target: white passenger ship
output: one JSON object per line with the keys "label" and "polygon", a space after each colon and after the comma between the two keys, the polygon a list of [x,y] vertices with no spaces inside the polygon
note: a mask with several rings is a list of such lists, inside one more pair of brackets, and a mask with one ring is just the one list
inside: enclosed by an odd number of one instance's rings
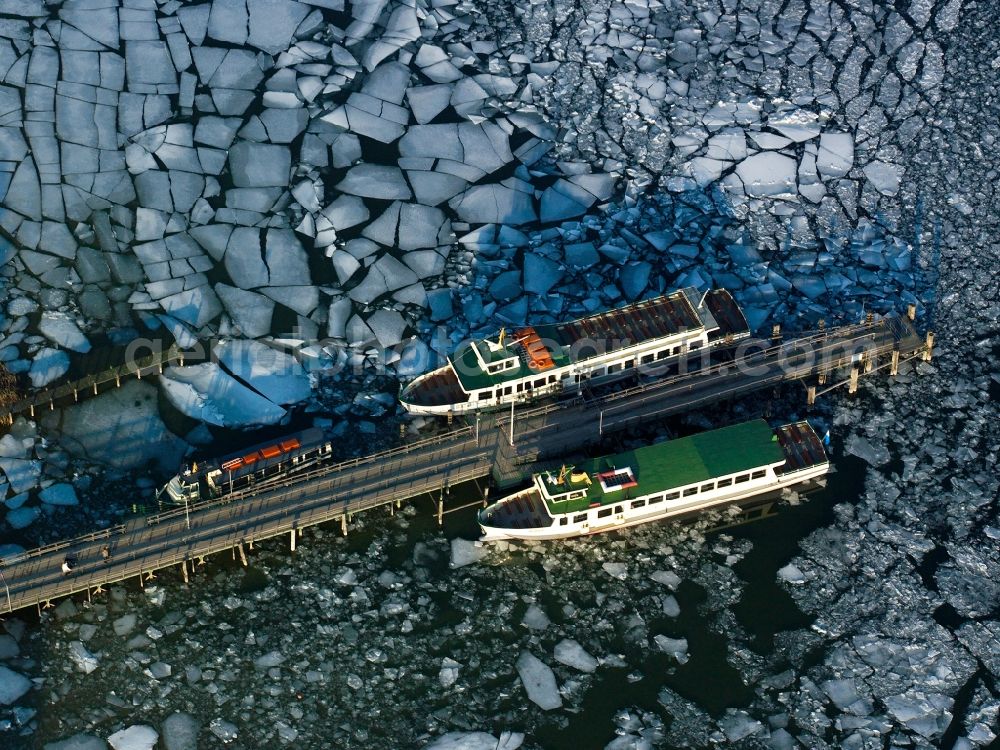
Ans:
{"label": "white passenger ship", "polygon": [[807,421],[789,424],[773,430],[761,419],[588,461],[556,472],[548,471],[533,475],[531,487],[503,498],[478,512],[484,541],[512,539],[529,540],[549,540],[592,534],[659,520],[749,498],[825,476],[831,468],[823,444]]}
{"label": "white passenger ship", "polygon": [[444,366],[414,380],[403,390],[399,401],[413,414],[457,414],[524,401],[580,387],[585,381],[604,382],[622,378],[641,366],[670,365],[670,361],[695,350],[735,341],[749,336],[748,322],[728,291],[721,289],[700,294],[695,288],[687,288],[667,295],[565,323],[522,327],[508,336],[503,330],[496,338],[470,342],[459,348]]}

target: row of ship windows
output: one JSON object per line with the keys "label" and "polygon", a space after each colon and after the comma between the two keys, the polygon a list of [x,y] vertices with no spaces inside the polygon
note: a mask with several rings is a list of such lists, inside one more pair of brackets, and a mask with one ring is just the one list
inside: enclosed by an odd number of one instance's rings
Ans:
{"label": "row of ship windows", "polygon": [[[750,473],[727,478],[693,487],[689,487],[682,492],[678,491],[631,501],[630,508],[636,509],[666,501],[670,501],[683,497],[689,497],[702,492],[708,492],[718,488],[722,488],[763,478],[766,474],[766,470],[757,470]],[[613,514],[622,514],[624,505],[617,505],[612,507],[604,508],[597,511],[597,519],[608,517]],[[588,521],[589,513],[581,513],[573,517],[573,523],[582,523]],[[567,525],[567,519],[564,515],[560,520],[560,525]]]}
{"label": "row of ship windows", "polygon": [[[554,384],[557,380],[557,376],[551,375],[546,378],[540,378],[535,380],[508,386],[501,389],[478,391],[473,397],[478,400],[485,399],[495,396],[506,396],[543,387],[547,384]],[[631,359],[621,363],[612,364],[605,368],[598,368],[593,371],[582,375],[584,379],[593,378],[615,373],[635,366],[635,360]],[[640,360],[640,364],[648,364],[674,356],[680,352],[683,347],[674,347],[645,355]],[[693,341],[688,344],[688,350],[695,350],[701,347],[701,341]]]}

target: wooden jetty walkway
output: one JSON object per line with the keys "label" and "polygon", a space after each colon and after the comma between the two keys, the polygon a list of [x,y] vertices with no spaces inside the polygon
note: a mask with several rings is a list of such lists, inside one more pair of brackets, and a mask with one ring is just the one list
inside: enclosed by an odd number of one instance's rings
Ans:
{"label": "wooden jetty walkway", "polygon": [[[895,375],[899,362],[918,357],[929,359],[934,337],[920,338],[908,318],[889,318],[872,323],[832,329],[782,343],[760,342],[760,350],[686,374],[646,375],[638,385],[596,397],[584,395],[538,407],[488,413],[440,435],[339,464],[323,466],[285,481],[262,483],[221,499],[178,507],[88,535],[28,551],[0,561],[0,614],[31,606],[46,607],[58,598],[76,594],[92,597],[111,584],[136,578],[141,583],[154,577],[154,571],[177,566],[187,582],[197,562],[214,553],[233,549],[246,564],[246,550],[261,540],[285,535],[294,551],[304,528],[327,522],[338,522],[346,535],[353,514],[384,505],[393,510],[401,501],[429,493],[437,497],[440,522],[448,488],[469,480],[486,480],[484,503],[490,478],[501,487],[525,480],[536,461],[550,459],[596,442],[609,433],[790,381],[802,381],[811,400],[821,379],[826,390],[846,384],[853,393],[862,374],[886,370]],[[64,576],[60,567],[68,555],[77,560],[74,572]],[[106,546],[111,559],[103,559]]]}
{"label": "wooden jetty walkway", "polygon": [[21,398],[14,396],[0,406],[0,425],[12,423],[15,416],[26,413],[34,419],[37,411],[45,409],[52,410],[58,405],[76,403],[82,398],[96,395],[110,387],[120,387],[122,383],[130,378],[141,378],[162,374],[164,367],[173,363],[184,365],[185,352],[175,343],[165,348],[158,347],[149,354],[140,358],[125,357],[124,363],[111,363],[81,377],[35,391]]}

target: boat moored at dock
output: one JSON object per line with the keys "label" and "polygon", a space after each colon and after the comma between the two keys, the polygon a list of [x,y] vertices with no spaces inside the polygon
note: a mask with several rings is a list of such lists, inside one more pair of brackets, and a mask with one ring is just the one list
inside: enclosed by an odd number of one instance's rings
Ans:
{"label": "boat moored at dock", "polygon": [[413,380],[400,395],[401,404],[412,414],[460,414],[579,389],[586,382],[601,383],[621,379],[643,366],[664,366],[688,353],[749,337],[748,322],[728,291],[721,289],[701,293],[690,287],[673,293],[566,323],[526,326],[509,333],[502,331],[496,338],[473,341],[461,346],[449,359],[448,364]]}
{"label": "boat moored at dock", "polygon": [[510,539],[549,540],[592,534],[652,522],[742,500],[820,478],[831,469],[822,441],[807,422],[798,422],[771,429],[764,420],[755,420],[580,463],[533,475],[531,487],[508,496],[481,510],[478,517],[484,541]]}
{"label": "boat moored at dock", "polygon": [[163,502],[180,504],[222,497],[234,491],[275,478],[296,473],[332,457],[332,444],[321,429],[314,427],[275,440],[252,446],[243,450],[206,461],[185,465],[157,494],[157,499]]}

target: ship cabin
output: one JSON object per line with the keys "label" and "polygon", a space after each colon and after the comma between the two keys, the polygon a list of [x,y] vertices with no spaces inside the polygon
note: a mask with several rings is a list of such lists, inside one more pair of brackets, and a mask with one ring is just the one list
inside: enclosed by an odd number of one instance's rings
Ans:
{"label": "ship cabin", "polygon": [[531,488],[502,499],[480,512],[479,521],[487,538],[556,538],[604,531],[746,498],[826,473],[830,466],[821,442],[806,421],[772,429],[761,419],[620,453],[533,475]]}
{"label": "ship cabin", "polygon": [[746,319],[729,293],[723,289],[700,293],[692,287],[674,293],[566,323],[537,325],[501,332],[497,338],[469,342],[459,348],[445,366],[412,381],[401,394],[401,403],[412,413],[435,414],[460,413],[522,401],[581,387],[585,381],[606,382],[624,377],[639,367],[665,365],[678,356],[706,347],[732,342],[750,335]]}
{"label": "ship cabin", "polygon": [[186,464],[157,494],[158,499],[178,504],[219,497],[277,476],[300,471],[330,458],[332,454],[332,443],[326,439],[324,432],[318,428],[310,428],[277,440],[263,443],[223,456],[205,461]]}

